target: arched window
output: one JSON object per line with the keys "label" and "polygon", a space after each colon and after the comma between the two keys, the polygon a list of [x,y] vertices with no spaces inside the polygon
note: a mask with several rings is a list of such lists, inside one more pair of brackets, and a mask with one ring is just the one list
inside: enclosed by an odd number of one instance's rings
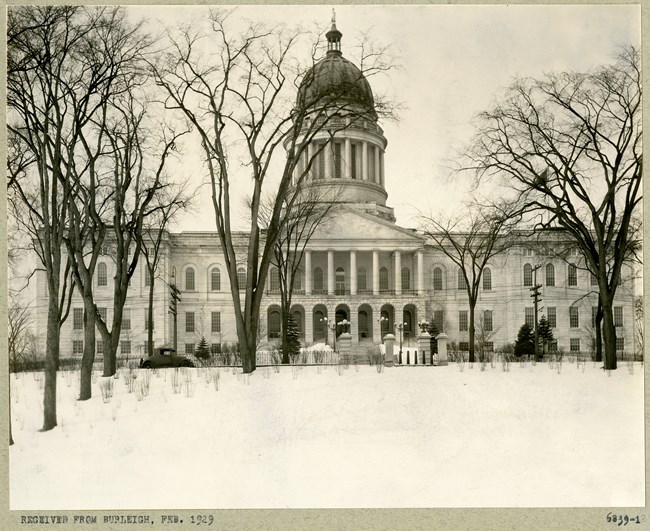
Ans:
{"label": "arched window", "polygon": [[410,272],[409,268],[405,267],[403,267],[401,271],[401,280],[402,286],[401,286],[403,290],[410,290],[411,288],[411,279]]}
{"label": "arched window", "polygon": [[217,268],[213,268],[211,272],[211,291],[220,291],[221,289],[221,279],[220,270]]}
{"label": "arched window", "polygon": [[151,275],[148,267],[145,266],[145,274],[144,285],[145,287],[149,287],[151,284]]}
{"label": "arched window", "polygon": [[271,310],[268,315],[268,319],[269,339],[274,339],[280,337],[281,329],[281,313],[277,310]]}
{"label": "arched window", "polygon": [[100,286],[107,286],[107,267],[106,263],[103,263],[103,262],[98,264],[97,268],[98,274],[98,278],[97,285]]}
{"label": "arched window", "polygon": [[483,289],[486,291],[492,290],[492,279],[491,270],[489,267],[485,267],[483,271]]}
{"label": "arched window", "polygon": [[388,291],[389,287],[389,281],[388,272],[387,268],[383,267],[382,267],[379,272],[379,285],[380,291]]}
{"label": "arched window", "polygon": [[443,281],[442,272],[441,268],[437,267],[433,269],[433,289],[436,290],[442,290],[443,288]]}
{"label": "arched window", "polygon": [[321,268],[318,267],[314,269],[313,282],[313,287],[314,291],[318,292],[323,290],[323,272]]}
{"label": "arched window", "polygon": [[280,289],[280,275],[278,267],[272,267],[270,277],[270,292],[278,292]]}
{"label": "arched window", "polygon": [[325,336],[326,332],[325,324],[324,319],[325,317],[323,311],[317,310],[314,314],[313,328],[314,332],[314,339],[320,338]]}
{"label": "arched window", "polygon": [[237,279],[239,286],[239,290],[245,290],[246,288],[246,269],[243,267],[238,267],[237,270]]}
{"label": "arched window", "polygon": [[553,264],[547,264],[546,269],[546,285],[549,286],[555,286],[555,269]]}
{"label": "arched window", "polygon": [[388,333],[390,329],[390,316],[388,312],[389,311],[383,310],[381,312],[380,324],[381,322],[381,329],[382,335]]}
{"label": "arched window", "polygon": [[464,290],[467,288],[467,284],[465,278],[462,268],[459,268],[457,273],[458,281],[458,289],[460,290]]}
{"label": "arched window", "polygon": [[336,269],[335,276],[335,292],[337,295],[341,295],[345,294],[345,272],[343,268],[340,267]]}
{"label": "arched window", "polygon": [[367,284],[366,269],[362,267],[358,269],[357,278],[357,284],[358,290],[359,292],[363,292],[367,290]]}
{"label": "arched window", "polygon": [[186,270],[185,275],[185,290],[188,291],[194,291],[195,289],[195,272],[193,268],[189,266]]}
{"label": "arched window", "polygon": [[532,286],[533,281],[532,278],[532,266],[529,264],[525,264],[523,269],[524,281],[524,286]]}

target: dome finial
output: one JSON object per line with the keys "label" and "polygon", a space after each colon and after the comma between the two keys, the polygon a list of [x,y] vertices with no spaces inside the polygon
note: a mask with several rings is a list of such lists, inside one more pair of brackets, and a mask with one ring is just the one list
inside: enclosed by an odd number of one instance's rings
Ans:
{"label": "dome finial", "polygon": [[333,52],[341,55],[341,49],[340,44],[342,33],[337,29],[336,24],[336,17],[335,10],[336,9],[332,8],[332,20],[331,18],[332,25],[330,31],[327,32],[326,36],[328,43],[328,53]]}

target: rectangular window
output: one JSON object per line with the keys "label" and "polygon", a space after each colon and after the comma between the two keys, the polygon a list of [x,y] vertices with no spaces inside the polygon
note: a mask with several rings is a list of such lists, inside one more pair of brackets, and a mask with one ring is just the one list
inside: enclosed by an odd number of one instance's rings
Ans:
{"label": "rectangular window", "polygon": [[124,340],[120,341],[120,350],[122,355],[130,355],[131,353],[131,341],[127,340]]}
{"label": "rectangular window", "polygon": [[580,338],[571,338],[570,341],[570,351],[573,352],[578,352],[581,350],[580,347]]}
{"label": "rectangular window", "polygon": [[462,269],[459,268],[457,273],[458,279],[458,289],[461,290],[465,290],[467,289],[467,285],[466,281],[465,276]]}
{"label": "rectangular window", "polygon": [[124,308],[123,310],[122,323],[122,330],[128,331],[131,330],[131,309],[129,308]]}
{"label": "rectangular window", "polygon": [[97,341],[96,339],[96,352],[98,355],[103,354],[103,341],[98,339]]}
{"label": "rectangular window", "polygon": [[[325,179],[325,150],[321,150],[317,155],[316,164],[316,179]],[[321,149],[321,145],[316,147],[317,150]]]}
{"label": "rectangular window", "polygon": [[195,344],[193,343],[186,343],[185,346],[185,354],[194,354],[194,350]]}
{"label": "rectangular window", "polygon": [[579,311],[578,307],[570,307],[569,310],[569,321],[570,328],[578,328],[579,326]]}
{"label": "rectangular window", "polygon": [[616,351],[623,351],[625,347],[624,337],[617,337],[616,340]]}
{"label": "rectangular window", "polygon": [[72,344],[73,354],[74,355],[83,355],[84,345],[83,341],[81,340],[73,340]]}
{"label": "rectangular window", "polygon": [[534,327],[535,323],[534,312],[534,308],[532,307],[526,307],[525,310],[525,323],[532,327]]}
{"label": "rectangular window", "polygon": [[357,164],[357,145],[353,143],[351,145],[351,159],[350,163],[351,177],[353,179],[357,179],[358,177]]}
{"label": "rectangular window", "polygon": [[211,346],[211,353],[214,354],[220,354],[221,352],[221,344],[219,343],[212,343]]}
{"label": "rectangular window", "polygon": [[533,250],[529,248],[525,248],[524,251],[524,256],[530,257],[534,255]]}
{"label": "rectangular window", "polygon": [[484,343],[484,350],[487,352],[494,352],[494,343],[490,341]]}
{"label": "rectangular window", "polygon": [[554,340],[549,341],[548,346],[549,353],[550,352],[557,352],[557,340],[554,339]]}
{"label": "rectangular window", "polygon": [[221,331],[221,312],[212,311],[211,316],[211,329],[212,333],[220,333]]}
{"label": "rectangular window", "polygon": [[433,321],[439,332],[442,332],[444,329],[444,314],[442,310],[435,310],[434,313]]}
{"label": "rectangular window", "polygon": [[145,287],[149,287],[151,284],[151,277],[150,273],[149,268],[145,266],[145,274],[144,285]]}
{"label": "rectangular window", "polygon": [[598,307],[596,306],[592,306],[592,311],[591,313],[592,317],[591,324],[592,328],[595,328],[596,326],[596,319]]}
{"label": "rectangular window", "polygon": [[590,275],[590,282],[591,286],[597,286],[598,284],[598,280],[596,276],[592,273]]}
{"label": "rectangular window", "polygon": [[191,332],[195,332],[195,313],[193,312],[186,312],[186,332],[190,333]]}
{"label": "rectangular window", "polygon": [[83,308],[73,308],[73,330],[82,330],[83,328],[83,318],[84,312]]}
{"label": "rectangular window", "polygon": [[613,309],[614,326],[617,327],[622,327],[623,325],[623,307],[619,306],[615,306]]}
{"label": "rectangular window", "polygon": [[367,169],[368,173],[367,177],[369,181],[374,182],[375,180],[375,146],[368,144],[367,147]]}
{"label": "rectangular window", "polygon": [[469,342],[459,342],[459,351],[464,352],[470,351],[469,350]]}
{"label": "rectangular window", "polygon": [[459,311],[459,331],[468,331],[468,311],[464,310],[463,311]]}
{"label": "rectangular window", "polygon": [[341,172],[342,163],[342,144],[337,142],[338,143],[334,143],[334,178],[342,178]]}
{"label": "rectangular window", "polygon": [[556,328],[557,326],[557,322],[556,307],[548,307],[547,310],[547,319],[548,323],[551,328]]}
{"label": "rectangular window", "polygon": [[483,325],[484,331],[489,332],[493,331],[493,322],[492,311],[490,310],[485,310],[483,316]]}
{"label": "rectangular window", "polygon": [[574,264],[569,264],[568,269],[568,285],[571,286],[577,286],[577,268]]}
{"label": "rectangular window", "polygon": [[102,320],[106,323],[107,321],[107,308],[105,307],[99,307],[98,310],[100,316]]}

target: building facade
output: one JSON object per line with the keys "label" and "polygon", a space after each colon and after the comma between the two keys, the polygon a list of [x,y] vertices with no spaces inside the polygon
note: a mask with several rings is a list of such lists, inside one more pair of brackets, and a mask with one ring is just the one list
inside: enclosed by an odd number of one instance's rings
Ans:
{"label": "building facade", "polygon": [[[332,342],[334,334],[344,331],[336,325],[344,320],[349,321],[353,345],[379,344],[387,333],[395,333],[395,325],[403,322],[403,340],[408,344],[417,334],[420,320],[434,321],[462,351],[468,349],[469,301],[462,276],[446,254],[420,232],[397,226],[393,210],[387,203],[386,180],[396,177],[384,174],[384,156],[388,143],[376,118],[370,113],[362,120],[351,121],[330,139],[328,130],[316,135],[296,172],[305,170],[309,157],[315,156],[306,187],[336,190],[336,211],[311,238],[302,259],[291,310],[300,332],[302,345]],[[578,252],[560,258],[546,251],[556,243],[564,245],[560,233],[550,233],[542,246],[526,235],[507,252],[495,257],[484,271],[475,314],[476,340],[480,348],[491,350],[515,340],[522,323],[534,324],[534,307],[530,288],[541,283],[540,316],[545,314],[553,330],[556,348],[585,351],[592,349],[593,323],[598,291]],[[229,279],[216,233],[208,232],[168,233],[155,283],[154,340],[157,345],[172,344],[174,335],[169,285],[173,283],[180,289],[176,323],[179,353],[192,353],[203,336],[214,351],[237,339]],[[341,35],[334,25],[327,35],[329,48],[325,57],[307,75],[298,93],[298,102],[316,99],[335,85],[345,85],[357,105],[373,106],[372,88],[357,67],[341,55]],[[122,327],[119,355],[138,357],[146,353],[149,278],[142,264],[132,279]],[[619,351],[634,351],[634,274],[628,267],[618,293],[614,311]],[[261,348],[271,348],[279,341],[281,322],[278,273],[272,267],[268,279],[260,324]],[[62,355],[82,356],[83,348],[83,303],[75,293],[68,320],[64,323],[61,336]],[[100,312],[111,320],[113,265],[109,247],[96,268],[95,295]],[[37,329],[45,330],[47,299],[45,278],[38,277]],[[237,233],[234,238],[242,261],[238,268],[241,285],[245,285],[247,233]],[[101,356],[102,346],[99,340],[96,352]]]}

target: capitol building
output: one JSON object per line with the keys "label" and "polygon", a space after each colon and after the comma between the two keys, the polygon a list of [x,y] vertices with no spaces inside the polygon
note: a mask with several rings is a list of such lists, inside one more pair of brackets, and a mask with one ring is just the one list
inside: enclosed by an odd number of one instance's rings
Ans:
{"label": "capitol building", "polygon": [[[314,160],[306,187],[337,190],[335,211],[310,239],[303,256],[290,311],[298,327],[303,346],[334,341],[328,324],[348,320],[353,348],[378,345],[388,333],[396,334],[395,325],[402,322],[403,342],[414,344],[420,320],[434,321],[458,350],[468,350],[469,302],[464,280],[457,267],[424,233],[398,225],[386,191],[386,182],[400,176],[385,174],[384,157],[390,157],[389,142],[376,118],[368,115],[335,133],[333,140]],[[597,288],[579,253],[560,259],[537,247],[538,237],[522,236],[520,241],[488,263],[484,271],[475,312],[477,349],[493,350],[516,339],[521,324],[535,322],[531,288],[535,282],[542,285],[539,315],[546,315],[556,340],[552,347],[569,351],[590,351],[593,347],[593,318],[598,299]],[[215,351],[237,339],[229,279],[216,232],[166,232],[163,255],[155,283],[153,340],[157,346],[174,343],[169,284],[175,283],[181,293],[177,308],[177,340],[179,353],[193,353],[203,336]],[[360,105],[373,106],[373,90],[358,68],[341,53],[341,34],[334,25],[327,34],[328,51],[306,76],[297,98],[311,98],[339,83],[352,86],[352,95]],[[132,279],[125,309],[118,356],[140,357],[146,352],[149,281],[144,264],[140,263]],[[281,320],[278,271],[270,268],[260,318],[260,348],[267,349],[280,342]],[[618,351],[634,351],[634,275],[627,269],[614,306]],[[76,293],[61,334],[61,355],[83,355],[83,302]],[[94,293],[101,314],[111,320],[114,266],[108,249],[96,267]],[[232,235],[242,262],[238,268],[239,284],[245,286],[247,234],[243,232]],[[546,248],[567,242],[560,231],[545,235]],[[47,304],[38,304],[37,328],[45,331]],[[314,137],[309,153],[319,152],[318,144],[330,140],[325,130]],[[38,301],[48,300],[44,275],[38,277]],[[97,356],[103,353],[98,333]]]}

